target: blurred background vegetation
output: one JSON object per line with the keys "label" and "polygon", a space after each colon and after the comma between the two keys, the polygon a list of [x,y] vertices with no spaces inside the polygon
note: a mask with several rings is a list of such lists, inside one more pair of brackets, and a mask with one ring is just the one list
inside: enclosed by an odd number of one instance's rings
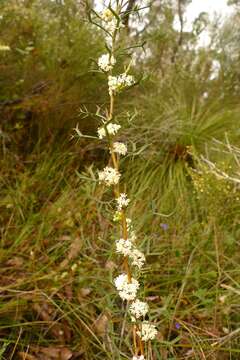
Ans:
{"label": "blurred background vegetation", "polygon": [[[88,23],[84,0],[0,0],[0,44],[9,46],[11,51],[0,51],[0,151],[1,155],[0,180],[1,191],[0,208],[0,359],[24,359],[28,360],[67,359],[101,360],[106,359],[129,359],[131,341],[127,325],[120,341],[121,321],[124,310],[116,297],[111,281],[119,264],[114,249],[115,228],[111,221],[110,195],[96,183],[96,170],[106,164],[108,152],[102,143],[87,139],[75,139],[73,128],[77,126],[85,134],[95,135],[98,124],[94,116],[81,116],[80,108],[86,108],[94,113],[97,106],[104,108],[108,100],[105,79],[96,69],[95,61],[104,50],[104,41],[100,31]],[[228,1],[233,10],[229,18],[211,20],[205,12],[195,19],[191,30],[185,30],[185,11],[192,0],[152,0],[149,8],[136,15],[135,7],[142,7],[143,1],[128,1],[130,16],[124,17],[126,27],[121,40],[126,48],[139,43],[139,48],[134,49],[135,75],[140,81],[139,85],[119,97],[117,105],[117,119],[122,125],[121,139],[127,141],[130,152],[121,164],[132,201],[131,214],[138,236],[138,240],[147,255],[147,266],[143,272],[144,294],[153,308],[151,319],[157,324],[159,331],[158,339],[153,346],[151,360],[190,359],[236,360],[240,358],[239,333],[240,255],[240,152],[239,145],[240,126],[240,7],[239,1]],[[202,48],[198,39],[207,29],[210,44]]]}

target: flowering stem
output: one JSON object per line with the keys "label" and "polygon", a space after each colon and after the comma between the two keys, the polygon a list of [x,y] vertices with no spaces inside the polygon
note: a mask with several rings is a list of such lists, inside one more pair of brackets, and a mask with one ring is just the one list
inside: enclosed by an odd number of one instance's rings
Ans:
{"label": "flowering stem", "polygon": [[[119,169],[119,161],[114,153],[114,150],[113,145],[111,139],[109,142],[109,146],[111,154],[111,158],[115,169],[118,171]],[[115,186],[115,188],[118,188],[118,186]]]}
{"label": "flowering stem", "polygon": [[[138,326],[134,325],[133,326],[133,339],[134,351],[135,355],[138,355],[138,350],[140,351],[141,355],[144,355],[144,346],[143,342],[139,336],[138,337],[137,332]],[[128,239],[128,235],[127,220],[125,211],[122,208],[121,215],[121,230],[123,239],[126,240]],[[113,146],[113,142],[111,137],[109,134],[108,138],[109,146],[111,154],[111,159],[114,167],[118,172],[119,168],[119,160],[117,156],[115,155]],[[130,282],[131,284],[132,276],[128,260],[128,259],[125,255],[123,262],[123,266],[127,274],[129,284]],[[112,120],[114,112],[114,96],[112,93],[110,96],[109,116],[109,120]],[[114,186],[114,191],[115,197],[116,199],[120,196],[119,184],[118,184]],[[138,341],[139,345],[136,345]]]}
{"label": "flowering stem", "polygon": [[112,120],[113,116],[114,108],[114,97],[112,93],[110,96],[110,107],[109,116],[109,120]]}
{"label": "flowering stem", "polygon": [[[111,153],[111,157],[114,168],[118,171],[119,169],[119,160],[115,154],[114,151],[112,139],[110,135],[108,137],[110,151]],[[109,117],[108,115],[109,122],[113,119],[114,115],[114,109],[115,99],[114,94],[112,91],[110,94]],[[126,241],[128,237],[127,225],[126,216],[124,210],[122,210],[122,231],[123,237]],[[124,267],[127,273],[128,277],[128,281],[131,282],[131,278],[132,278],[130,269],[127,257],[125,257],[124,260]],[[115,53],[115,44],[117,32],[116,28],[113,34],[111,50],[110,57],[114,57]],[[118,198],[120,194],[119,185],[118,183],[114,188],[115,197]],[[112,74],[112,69],[110,73]]]}
{"label": "flowering stem", "polygon": [[[133,338],[134,352],[137,356],[138,355],[138,351],[137,340],[139,341],[139,345],[141,353],[141,355],[144,355],[144,349],[143,344],[141,340],[137,335],[136,331],[136,327],[137,326],[133,325]],[[109,145],[111,156],[112,162],[114,167],[118,172],[119,168],[119,160],[115,154],[114,152],[113,143],[111,136],[108,134],[107,138],[108,138]],[[124,210],[122,210],[121,213],[122,223],[121,221],[122,226],[122,230],[121,230],[124,241],[128,239],[128,235],[126,215]],[[114,109],[115,101],[114,93],[110,93],[110,99],[108,121],[112,120],[114,116]],[[128,277],[128,282],[131,283],[132,277],[132,276],[129,264],[128,259],[127,257],[124,257],[123,265]],[[114,186],[115,199],[116,198],[118,198],[120,194],[119,185],[120,184],[118,184]],[[114,56],[114,46],[116,35],[114,33],[111,52],[110,56]]]}
{"label": "flowering stem", "polygon": [[119,171],[120,155],[126,155],[127,151],[127,146],[123,143],[114,140],[114,136],[121,127],[119,124],[113,123],[115,106],[115,97],[117,93],[131,86],[135,83],[134,77],[128,74],[132,63],[130,63],[125,72],[117,76],[113,76],[112,68],[116,62],[115,55],[115,44],[119,30],[122,26],[120,15],[123,8],[124,1],[117,1],[117,7],[114,11],[110,6],[102,13],[102,20],[105,25],[106,32],[110,38],[106,38],[108,53],[101,56],[98,60],[98,66],[108,77],[109,105],[105,111],[104,124],[98,131],[99,138],[107,137],[108,146],[110,153],[109,165],[99,172],[99,181],[104,182],[108,186],[113,186],[113,191],[117,206],[115,215],[118,222],[119,220],[121,238],[116,241],[116,251],[123,255],[123,263],[124,273],[118,276],[114,281],[117,289],[121,298],[128,301],[127,307],[131,315],[134,353],[133,360],[145,360],[144,353],[144,342],[155,338],[157,331],[154,326],[144,319],[149,307],[147,303],[142,301],[137,298],[137,292],[140,285],[137,279],[132,276],[132,266],[136,266],[140,270],[145,262],[145,255],[139,250],[134,242],[135,238],[135,234],[131,227],[131,219],[127,218],[126,208],[130,200],[128,198],[126,193],[121,191],[122,186],[119,182],[121,175]]}
{"label": "flowering stem", "polygon": [[133,341],[135,353],[137,356],[137,338],[136,329],[136,325],[133,325]]}

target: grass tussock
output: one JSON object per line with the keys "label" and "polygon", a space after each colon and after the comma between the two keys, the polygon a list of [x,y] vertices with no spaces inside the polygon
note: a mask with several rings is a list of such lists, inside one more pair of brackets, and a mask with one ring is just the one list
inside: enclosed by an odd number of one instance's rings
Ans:
{"label": "grass tussock", "polygon": [[[1,306],[0,310],[1,326],[1,341],[4,352],[3,359],[23,358],[29,354],[35,359],[56,358],[65,353],[81,359],[110,359],[113,350],[117,353],[119,345],[118,333],[122,310],[112,301],[115,297],[111,281],[118,267],[113,243],[114,235],[108,213],[108,199],[96,182],[93,168],[89,167],[78,173],[76,165],[77,155],[56,151],[47,157],[43,153],[33,165],[30,160],[20,169],[2,181],[1,218]],[[129,175],[130,194],[133,201],[134,225],[139,235],[138,242],[147,251],[148,265],[144,271],[144,295],[153,306],[152,317],[157,320],[160,331],[158,340],[153,349],[160,359],[202,358],[207,357],[220,359],[237,359],[239,355],[236,327],[238,320],[239,273],[237,243],[239,232],[239,190],[235,183],[226,179],[219,179],[199,160],[195,159],[192,167],[184,163],[185,180],[181,195],[170,213],[162,213],[164,207],[159,199],[169,197],[177,185],[174,177],[164,177],[165,162],[152,173],[142,169],[142,173],[133,173],[129,164],[126,168],[126,179]],[[229,161],[224,170],[234,172],[234,160],[228,153]],[[122,336],[122,349],[129,350],[130,338]],[[178,171],[183,164],[176,161],[174,171]],[[124,353],[116,356],[124,358]]]}

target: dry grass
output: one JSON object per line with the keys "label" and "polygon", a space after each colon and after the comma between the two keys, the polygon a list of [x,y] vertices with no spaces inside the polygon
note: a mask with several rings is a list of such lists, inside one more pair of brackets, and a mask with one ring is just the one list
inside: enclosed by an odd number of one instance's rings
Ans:
{"label": "dry grass", "polygon": [[[57,151],[52,154],[43,153],[36,161],[23,164],[21,171],[10,171],[10,166],[5,163],[2,180],[1,221],[1,273],[0,340],[2,344],[2,359],[109,359],[126,359],[130,349],[130,336],[127,322],[121,341],[119,337],[121,318],[124,311],[110,282],[119,264],[113,250],[114,228],[110,219],[108,197],[95,181],[94,172],[92,166],[76,175],[76,157]],[[176,212],[167,218],[157,211],[160,199],[156,198],[154,210],[148,199],[160,187],[156,177],[141,179],[141,184],[129,173],[131,180],[130,184],[133,201],[132,218],[139,235],[139,242],[147,254],[148,265],[144,270],[142,282],[148,284],[144,289],[144,295],[152,305],[151,319],[157,323],[159,331],[158,339],[149,351],[154,353],[152,359],[238,359],[240,350],[238,343],[238,288],[240,272],[237,239],[239,225],[237,213],[230,224],[227,211],[224,217],[227,223],[223,227],[204,198],[205,213],[193,211],[196,206],[201,210],[201,199],[190,190],[179,199],[182,212]],[[210,188],[215,194],[217,185],[213,183]],[[148,196],[140,196],[150,189]],[[219,193],[217,206],[221,205]],[[119,340],[122,346],[119,352]]]}

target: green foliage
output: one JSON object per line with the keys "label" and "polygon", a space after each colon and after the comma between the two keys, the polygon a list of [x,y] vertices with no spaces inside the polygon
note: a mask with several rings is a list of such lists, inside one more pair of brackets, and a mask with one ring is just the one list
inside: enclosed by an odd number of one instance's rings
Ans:
{"label": "green foliage", "polygon": [[[13,0],[2,4],[0,8],[2,16],[0,24],[0,36],[11,48],[11,52],[1,58],[1,67],[5,69],[1,74],[2,80],[6,85],[1,89],[0,94],[4,119],[4,130],[18,143],[23,142],[31,149],[38,140],[46,141],[46,137],[51,139],[64,133],[79,121],[78,114],[80,106],[90,101],[91,103],[104,101],[99,96],[97,88],[98,76],[90,71],[91,58],[95,58],[102,45],[99,33],[92,31],[84,18],[84,14],[74,1],[70,1],[64,6],[45,1],[34,0],[31,4],[24,2],[17,2]],[[95,125],[90,119],[88,124],[83,123],[82,127],[90,130]]]}

